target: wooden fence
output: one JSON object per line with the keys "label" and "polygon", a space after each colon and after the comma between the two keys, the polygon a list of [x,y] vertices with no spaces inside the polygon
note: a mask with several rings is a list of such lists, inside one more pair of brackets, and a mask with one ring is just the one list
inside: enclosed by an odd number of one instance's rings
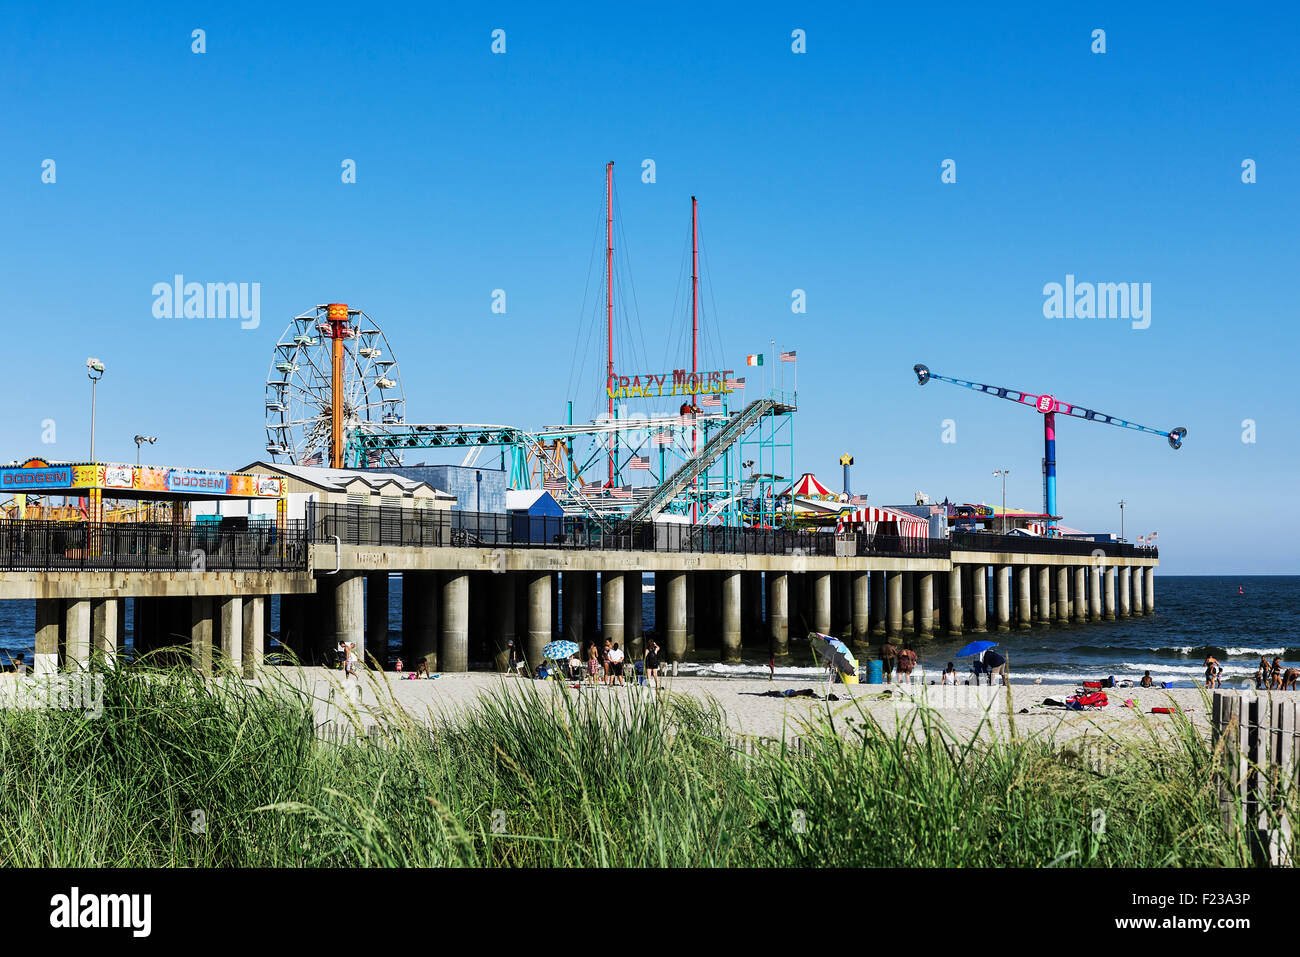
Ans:
{"label": "wooden fence", "polygon": [[1220,779],[1219,802],[1229,833],[1245,837],[1257,862],[1280,866],[1291,865],[1292,822],[1300,792],[1300,723],[1297,719],[1300,702],[1292,695],[1263,692],[1215,692],[1213,699],[1213,740],[1216,754],[1222,753],[1223,771]]}

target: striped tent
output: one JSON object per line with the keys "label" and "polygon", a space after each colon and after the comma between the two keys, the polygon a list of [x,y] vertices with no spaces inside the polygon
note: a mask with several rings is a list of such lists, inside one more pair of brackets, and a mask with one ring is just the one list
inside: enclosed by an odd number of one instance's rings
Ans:
{"label": "striped tent", "polygon": [[823,497],[834,498],[836,494],[817,480],[813,473],[804,473],[798,481],[781,493],[784,498],[792,496],[808,498],[815,497]]}
{"label": "striped tent", "polygon": [[[929,525],[928,521],[909,514],[882,507],[866,507],[841,514],[838,519],[837,531],[856,525],[862,525],[868,534],[896,534],[901,537],[925,539],[929,537]],[[880,524],[892,523],[896,525],[897,532],[880,528]]]}

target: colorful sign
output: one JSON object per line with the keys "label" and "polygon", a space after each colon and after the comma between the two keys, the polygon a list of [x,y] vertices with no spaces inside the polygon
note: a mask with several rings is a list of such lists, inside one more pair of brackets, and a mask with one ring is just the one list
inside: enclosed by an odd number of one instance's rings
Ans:
{"label": "colorful sign", "polygon": [[0,489],[7,492],[38,492],[43,488],[65,488],[71,486],[72,470],[67,466],[11,467],[0,469]]}
{"label": "colorful sign", "polygon": [[30,459],[22,465],[0,468],[0,493],[21,494],[56,493],[67,490],[109,490],[188,494],[193,495],[280,498],[283,494],[283,479],[274,476],[195,469],[173,469],[117,464],[82,463],[61,465],[51,465],[43,459]]}
{"label": "colorful sign", "polygon": [[737,390],[727,381],[735,370],[729,369],[694,373],[684,369],[677,369],[670,373],[627,376],[609,375],[607,382],[607,395],[611,398],[654,398],[708,394],[729,394]]}

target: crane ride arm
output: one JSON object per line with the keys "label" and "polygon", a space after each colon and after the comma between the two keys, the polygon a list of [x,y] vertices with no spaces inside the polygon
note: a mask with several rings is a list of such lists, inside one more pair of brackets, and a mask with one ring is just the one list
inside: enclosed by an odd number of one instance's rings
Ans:
{"label": "crane ride arm", "polygon": [[934,374],[924,364],[916,364],[913,369],[921,386],[933,379],[944,381],[1032,407],[1043,414],[1058,413],[1136,431],[1165,436],[1172,449],[1179,449],[1187,433],[1187,428],[1178,427],[1168,431],[1149,427],[1062,401],[1050,395],[1037,395],[1011,389]]}

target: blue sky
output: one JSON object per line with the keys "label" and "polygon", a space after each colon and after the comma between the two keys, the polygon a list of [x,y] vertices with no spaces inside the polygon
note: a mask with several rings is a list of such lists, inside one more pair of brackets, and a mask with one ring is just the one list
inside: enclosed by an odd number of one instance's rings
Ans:
{"label": "blue sky", "polygon": [[[854,486],[877,503],[908,501],[915,489],[961,501],[998,501],[994,468],[1009,467],[1008,502],[1034,508],[1041,502],[1041,422],[1036,412],[937,382],[920,390],[910,367],[1043,393],[1162,429],[1184,424],[1191,434],[1179,453],[1159,438],[1071,420],[1059,426],[1060,505],[1068,524],[1091,530],[1117,526],[1119,498],[1129,501],[1128,536],[1158,530],[1166,573],[1296,573],[1300,568],[1292,495],[1300,457],[1287,433],[1295,401],[1298,146],[1295,8],[1136,10],[1122,4],[977,10],[776,4],[719,9],[695,4],[441,7],[426,5],[102,5],[78,9],[51,4],[9,12],[0,47],[0,208],[5,226],[0,269],[10,336],[0,362],[9,397],[0,426],[0,458],[84,458],[89,448],[87,354],[109,365],[98,395],[99,457],[132,460],[136,432],[159,435],[152,459],[169,464],[232,468],[264,454],[263,387],[274,344],[290,317],[322,301],[361,306],[384,327],[400,361],[410,421],[560,423],[566,398],[587,418],[602,402],[599,348],[587,345],[597,313],[604,162],[616,161],[622,305],[618,349],[659,370],[686,363],[683,273],[692,193],[700,198],[710,367],[734,367],[773,340],[799,354],[798,465],[838,488],[840,453],[855,454]],[[243,331],[236,320],[155,319],[151,287],[178,272],[195,281],[261,283],[261,326]],[[1044,319],[1042,287],[1069,274],[1081,281],[1151,283],[1151,327],[1137,331],[1121,319]],[[491,313],[491,291],[506,290],[507,314]],[[357,183],[339,181],[344,158],[357,161]],[[192,29],[206,30],[207,53],[191,53]],[[793,289],[806,290],[807,314],[791,313]],[[490,53],[495,28],[506,30],[506,54]],[[957,183],[939,181],[944,159],[956,161]],[[792,53],[792,30],[806,30],[807,53]],[[1245,158],[1257,162],[1257,183],[1240,181]],[[41,183],[44,159],[56,160],[57,182]],[[641,182],[643,159],[656,161],[656,183]],[[941,442],[943,419],[955,420],[957,442]],[[1106,53],[1090,52],[1096,28],[1106,30]],[[40,442],[45,419],[56,422],[56,443]],[[1242,442],[1244,419],[1255,421],[1256,442]]]}

